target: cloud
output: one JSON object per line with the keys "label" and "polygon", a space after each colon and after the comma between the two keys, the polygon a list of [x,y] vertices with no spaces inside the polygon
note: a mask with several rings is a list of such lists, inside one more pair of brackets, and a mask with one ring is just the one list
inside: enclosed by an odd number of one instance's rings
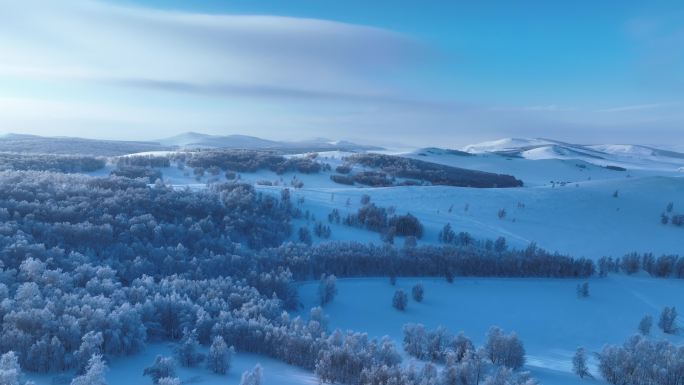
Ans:
{"label": "cloud", "polygon": [[563,112],[576,110],[574,108],[570,107],[559,106],[554,104],[549,104],[547,105],[539,105],[521,106],[517,106],[497,107],[491,108],[492,111],[525,112]]}
{"label": "cloud", "polygon": [[238,96],[243,97],[273,99],[286,99],[291,101],[306,100],[342,102],[384,104],[401,105],[410,106],[416,109],[455,110],[473,108],[464,103],[421,99],[402,96],[390,93],[364,93],[342,92],[331,90],[323,90],[280,87],[266,84],[220,83],[209,84],[149,79],[100,79],[101,83],[151,90],[158,90],[178,93],[203,95],[223,97],[231,97]]}
{"label": "cloud", "polygon": [[622,112],[635,111],[656,109],[660,108],[669,107],[680,103],[653,103],[649,104],[644,104],[621,106],[602,109],[597,110],[597,112]]}
{"label": "cloud", "polygon": [[201,92],[217,93],[219,87],[201,85],[231,85],[233,94],[247,93],[258,97],[257,87],[267,96],[323,96],[337,94],[378,94],[393,91],[393,85],[379,80],[384,75],[413,64],[427,50],[415,40],[391,31],[371,27],[314,19],[268,16],[238,15],[210,15],[119,6],[91,0],[42,1],[32,0],[0,0],[0,44],[3,48],[0,75],[19,76],[34,79],[75,79],[83,81],[110,81],[123,86],[163,88]]}

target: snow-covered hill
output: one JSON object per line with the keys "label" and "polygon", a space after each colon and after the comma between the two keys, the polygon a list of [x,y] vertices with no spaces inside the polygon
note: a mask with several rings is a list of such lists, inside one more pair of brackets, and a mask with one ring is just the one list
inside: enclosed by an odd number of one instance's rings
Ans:
{"label": "snow-covered hill", "polygon": [[0,136],[0,152],[6,152],[28,154],[49,154],[72,155],[115,156],[141,152],[170,150],[171,148],[155,142],[137,141],[108,140],[88,139],[73,137],[45,137],[33,135],[19,134],[13,134],[11,133]]}
{"label": "snow-covered hill", "polygon": [[555,142],[543,139],[512,138],[505,138],[497,140],[482,142],[480,143],[468,145],[463,148],[463,151],[473,153],[496,152],[510,151],[547,145],[555,143]]}
{"label": "snow-covered hill", "polygon": [[[242,181],[255,184],[260,191],[277,194],[285,187],[290,187],[298,205],[319,221],[327,222],[327,216],[334,209],[340,210],[342,217],[357,211],[362,195],[370,195],[371,201],[382,207],[394,207],[398,213],[410,212],[424,224],[425,233],[418,243],[438,244],[438,232],[449,222],[456,232],[465,231],[477,238],[494,239],[502,235],[513,247],[526,247],[531,241],[548,250],[594,258],[608,255],[618,257],[630,252],[682,253],[684,229],[660,223],[660,215],[671,201],[678,213],[684,206],[684,174],[675,171],[633,170],[618,171],[580,160],[554,159],[533,160],[491,153],[471,155],[446,150],[430,149],[404,155],[421,160],[471,169],[510,174],[525,181],[523,188],[482,189],[442,186],[402,186],[375,188],[360,185],[348,186],[335,183],[330,178],[349,153],[337,152],[319,153],[318,161],[331,165],[332,170],[311,174],[289,172],[282,175],[267,170],[239,174]],[[208,180],[219,180],[223,177],[207,176],[197,179],[189,169],[181,170],[174,166],[161,170],[168,184],[201,188]],[[331,240],[355,240],[380,243],[379,233],[338,224],[331,224],[332,231]],[[297,220],[293,225],[313,228],[314,220]],[[293,178],[303,183],[303,188],[292,189],[291,182]],[[496,215],[501,208],[506,210],[507,216],[501,219]],[[313,239],[320,243],[326,239]]]}
{"label": "snow-covered hill", "polygon": [[226,136],[210,135],[193,132],[187,132],[174,136],[158,140],[161,144],[170,146],[200,148],[240,148],[244,149],[267,148],[274,148],[280,146],[279,142],[259,138],[245,135],[230,135]]}
{"label": "snow-covered hill", "polygon": [[573,144],[547,139],[533,139],[508,138],[465,146],[462,150],[474,154],[495,154],[512,157],[519,157],[532,160],[561,159],[568,160],[579,160],[604,167],[609,166],[629,169],[675,171],[684,166],[684,153],[647,146],[627,144],[607,144],[589,145]]}
{"label": "snow-covered hill", "polygon": [[[477,189],[437,186],[374,188],[348,188],[314,187],[312,181],[294,194],[306,198],[302,207],[323,220],[334,207],[344,216],[358,209],[361,196],[367,193],[378,206],[395,207],[398,213],[409,212],[419,218],[426,230],[420,243],[438,243],[438,232],[449,222],[456,232],[467,231],[477,238],[495,238],[503,235],[511,245],[521,248],[533,242],[548,250],[595,258],[608,255],[618,257],[633,251],[654,253],[658,255],[666,253],[681,253],[683,243],[684,229],[660,224],[660,216],[668,202],[675,202],[675,207],[684,207],[684,178],[647,177],[585,182],[565,186],[510,189]],[[332,239],[353,239],[380,242],[379,234],[337,224],[333,229]],[[508,214],[502,219],[498,218],[497,212],[504,208]],[[620,193],[617,198],[612,197],[616,189]],[[347,200],[353,203],[348,208]]]}

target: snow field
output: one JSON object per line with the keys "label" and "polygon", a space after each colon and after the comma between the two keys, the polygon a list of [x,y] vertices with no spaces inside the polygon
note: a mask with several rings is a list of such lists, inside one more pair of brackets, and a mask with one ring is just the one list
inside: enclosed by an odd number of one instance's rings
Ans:
{"label": "snow field", "polygon": [[[531,279],[457,278],[452,284],[438,278],[398,278],[396,286],[392,286],[387,278],[337,279],[338,294],[333,301],[324,307],[325,314],[329,316],[329,329],[364,331],[377,339],[388,334],[401,350],[403,336],[402,328],[405,323],[422,323],[430,330],[442,325],[454,334],[463,331],[478,346],[484,342],[484,336],[490,326],[497,325],[507,332],[515,331],[524,343],[527,361],[525,369],[531,371],[533,376],[550,385],[585,383],[573,374],[571,361],[577,347],[583,346],[589,355],[592,372],[596,375],[595,360],[592,353],[599,352],[604,344],[622,344],[626,338],[637,332],[637,326],[642,317],[650,314],[654,319],[652,338],[668,338],[675,343],[684,343],[684,337],[666,335],[657,328],[657,321],[663,306],[684,307],[684,281],[614,275],[605,278],[589,279],[590,293],[589,298],[578,298],[575,289],[577,284],[586,281],[569,279]],[[412,285],[422,281],[425,291],[425,298],[420,304],[411,298],[404,313],[391,307],[391,301],[394,291],[399,288],[410,293]],[[307,282],[300,285],[300,296],[305,310],[317,305],[317,282]]]}

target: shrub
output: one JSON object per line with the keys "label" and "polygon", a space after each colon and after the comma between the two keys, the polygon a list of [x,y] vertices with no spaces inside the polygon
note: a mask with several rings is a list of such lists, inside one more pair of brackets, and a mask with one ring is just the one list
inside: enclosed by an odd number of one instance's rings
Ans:
{"label": "shrub", "polygon": [[389,220],[388,225],[396,229],[396,234],[400,236],[414,236],[417,238],[421,238],[423,234],[423,227],[419,220],[414,216],[409,213],[405,215],[392,216]]}
{"label": "shrub", "polygon": [[404,311],[407,305],[408,299],[406,293],[401,289],[399,289],[395,291],[392,301],[392,306],[397,309],[401,311]]}
{"label": "shrub", "polygon": [[410,158],[382,154],[364,153],[351,156],[345,159],[350,163],[376,168],[394,177],[404,178],[427,181],[434,185],[445,185],[463,187],[477,187],[481,188],[502,187],[517,187],[522,186],[522,182],[509,175],[497,174],[447,166]]}
{"label": "shrub", "polygon": [[341,175],[330,175],[330,179],[334,182],[340,184],[349,185],[353,185],[354,183],[354,178],[353,176]]}
{"label": "shrub", "polygon": [[417,302],[422,302],[424,294],[424,289],[422,283],[418,283],[412,287],[412,295],[413,299]]}

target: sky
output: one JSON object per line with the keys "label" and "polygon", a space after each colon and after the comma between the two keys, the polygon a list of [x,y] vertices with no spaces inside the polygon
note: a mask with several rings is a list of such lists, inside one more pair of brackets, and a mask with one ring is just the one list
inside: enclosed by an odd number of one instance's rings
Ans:
{"label": "sky", "polygon": [[542,137],[578,143],[624,143],[684,145],[684,5],[679,1],[460,1],[195,0],[0,0],[0,132],[115,139],[152,140],[190,131],[212,134],[242,134],[282,140],[296,140],[322,137],[382,144],[453,147],[505,137]]}

